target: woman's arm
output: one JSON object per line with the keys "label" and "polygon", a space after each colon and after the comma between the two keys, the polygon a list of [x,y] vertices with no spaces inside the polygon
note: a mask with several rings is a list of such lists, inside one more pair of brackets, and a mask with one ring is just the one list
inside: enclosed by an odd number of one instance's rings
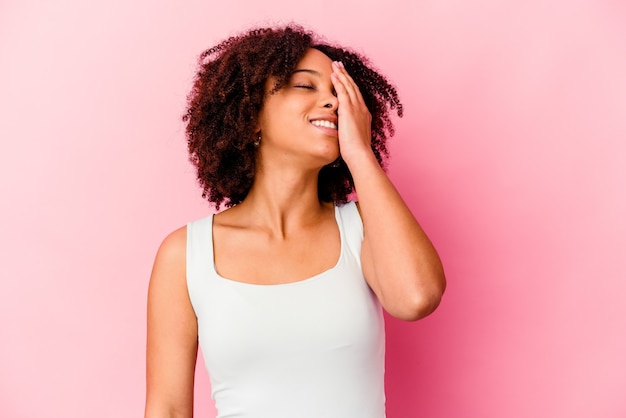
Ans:
{"label": "woman's arm", "polygon": [[169,235],[160,246],[155,261],[148,290],[147,333],[147,378],[145,418],[191,418],[193,414],[193,389],[197,349],[197,321],[188,295],[186,283],[186,228],[184,227]]}
{"label": "woman's arm", "polygon": [[353,175],[359,198],[359,209],[363,220],[364,234],[361,257],[364,274],[370,286],[379,298],[384,308],[392,315],[397,318],[410,321],[419,319],[433,312],[438,305],[445,288],[445,278],[440,260],[436,251],[428,238],[377,162],[369,163],[363,161]]}
{"label": "woman's arm", "polygon": [[430,314],[438,305],[445,288],[445,278],[441,262],[435,249],[401,197],[378,163],[370,147],[371,135],[371,116],[355,83],[341,65],[334,64],[333,81],[338,97],[339,138],[341,154],[353,177],[359,200],[359,209],[364,223],[364,237],[361,256],[364,275],[383,306],[392,315],[403,320],[416,320]]}

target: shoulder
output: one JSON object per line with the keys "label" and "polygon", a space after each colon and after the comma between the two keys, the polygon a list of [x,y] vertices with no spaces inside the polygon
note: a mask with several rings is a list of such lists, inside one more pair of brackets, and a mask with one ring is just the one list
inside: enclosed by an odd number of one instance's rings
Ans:
{"label": "shoulder", "polygon": [[348,212],[353,212],[357,211],[360,212],[360,209],[359,202],[355,200],[348,200],[347,202],[343,203],[336,203],[334,204],[337,209],[341,212],[350,211]]}
{"label": "shoulder", "polygon": [[174,262],[181,259],[184,260],[186,251],[187,231],[187,226],[185,225],[167,235],[161,243],[157,253],[157,260],[170,262]]}
{"label": "shoulder", "polygon": [[168,286],[175,285],[179,285],[185,280],[186,259],[187,225],[172,232],[166,236],[160,245],[156,255],[151,277],[151,286],[159,286],[164,285]]}
{"label": "shoulder", "polygon": [[361,210],[358,201],[350,201],[338,206],[339,212],[342,219],[350,224],[357,225],[362,225],[362,221]]}
{"label": "shoulder", "polygon": [[360,203],[356,200],[350,200],[346,202],[346,203],[338,205],[339,209],[345,211],[347,211],[358,212],[360,216],[360,213],[361,209],[360,208]]}

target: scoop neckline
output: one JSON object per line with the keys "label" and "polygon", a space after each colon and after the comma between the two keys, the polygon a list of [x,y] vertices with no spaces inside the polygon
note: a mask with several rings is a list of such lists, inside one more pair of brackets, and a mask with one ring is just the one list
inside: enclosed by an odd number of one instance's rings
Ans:
{"label": "scoop neckline", "polygon": [[257,288],[274,288],[306,284],[314,282],[335,271],[344,259],[345,241],[343,227],[339,210],[339,206],[334,205],[334,210],[335,220],[339,231],[340,239],[340,248],[339,255],[335,264],[328,269],[309,277],[297,281],[272,284],[261,284],[245,282],[228,278],[223,276],[218,273],[215,264],[214,238],[213,233],[214,218],[215,214],[210,214],[210,242],[211,272],[216,280],[237,286]]}

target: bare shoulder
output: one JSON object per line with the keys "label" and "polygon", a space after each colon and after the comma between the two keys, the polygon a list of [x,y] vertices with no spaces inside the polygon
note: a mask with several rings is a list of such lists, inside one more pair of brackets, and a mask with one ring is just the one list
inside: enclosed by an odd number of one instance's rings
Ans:
{"label": "bare shoulder", "polygon": [[185,225],[167,235],[159,247],[156,257],[156,261],[168,264],[174,263],[178,264],[182,261],[184,263],[187,250],[187,226]]}
{"label": "bare shoulder", "polygon": [[168,234],[161,244],[157,252],[155,259],[151,277],[151,286],[167,284],[168,287],[175,284],[179,285],[183,284],[186,274],[186,250],[187,228],[184,226]]}
{"label": "bare shoulder", "polygon": [[186,250],[187,228],[185,225],[168,234],[161,244],[158,251],[157,256],[171,260],[186,256],[185,255]]}
{"label": "bare shoulder", "polygon": [[165,335],[184,332],[191,335],[195,334],[195,317],[188,294],[186,278],[186,225],[170,233],[162,242],[157,253],[151,275],[148,291],[148,331],[152,336],[159,335],[161,331],[166,330]]}

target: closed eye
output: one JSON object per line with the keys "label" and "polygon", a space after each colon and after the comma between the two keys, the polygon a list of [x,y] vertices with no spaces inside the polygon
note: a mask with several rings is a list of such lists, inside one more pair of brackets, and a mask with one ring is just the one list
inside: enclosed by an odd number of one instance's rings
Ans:
{"label": "closed eye", "polygon": [[315,89],[312,85],[300,84],[296,84],[298,85],[294,85],[294,87],[299,88],[314,90]]}

